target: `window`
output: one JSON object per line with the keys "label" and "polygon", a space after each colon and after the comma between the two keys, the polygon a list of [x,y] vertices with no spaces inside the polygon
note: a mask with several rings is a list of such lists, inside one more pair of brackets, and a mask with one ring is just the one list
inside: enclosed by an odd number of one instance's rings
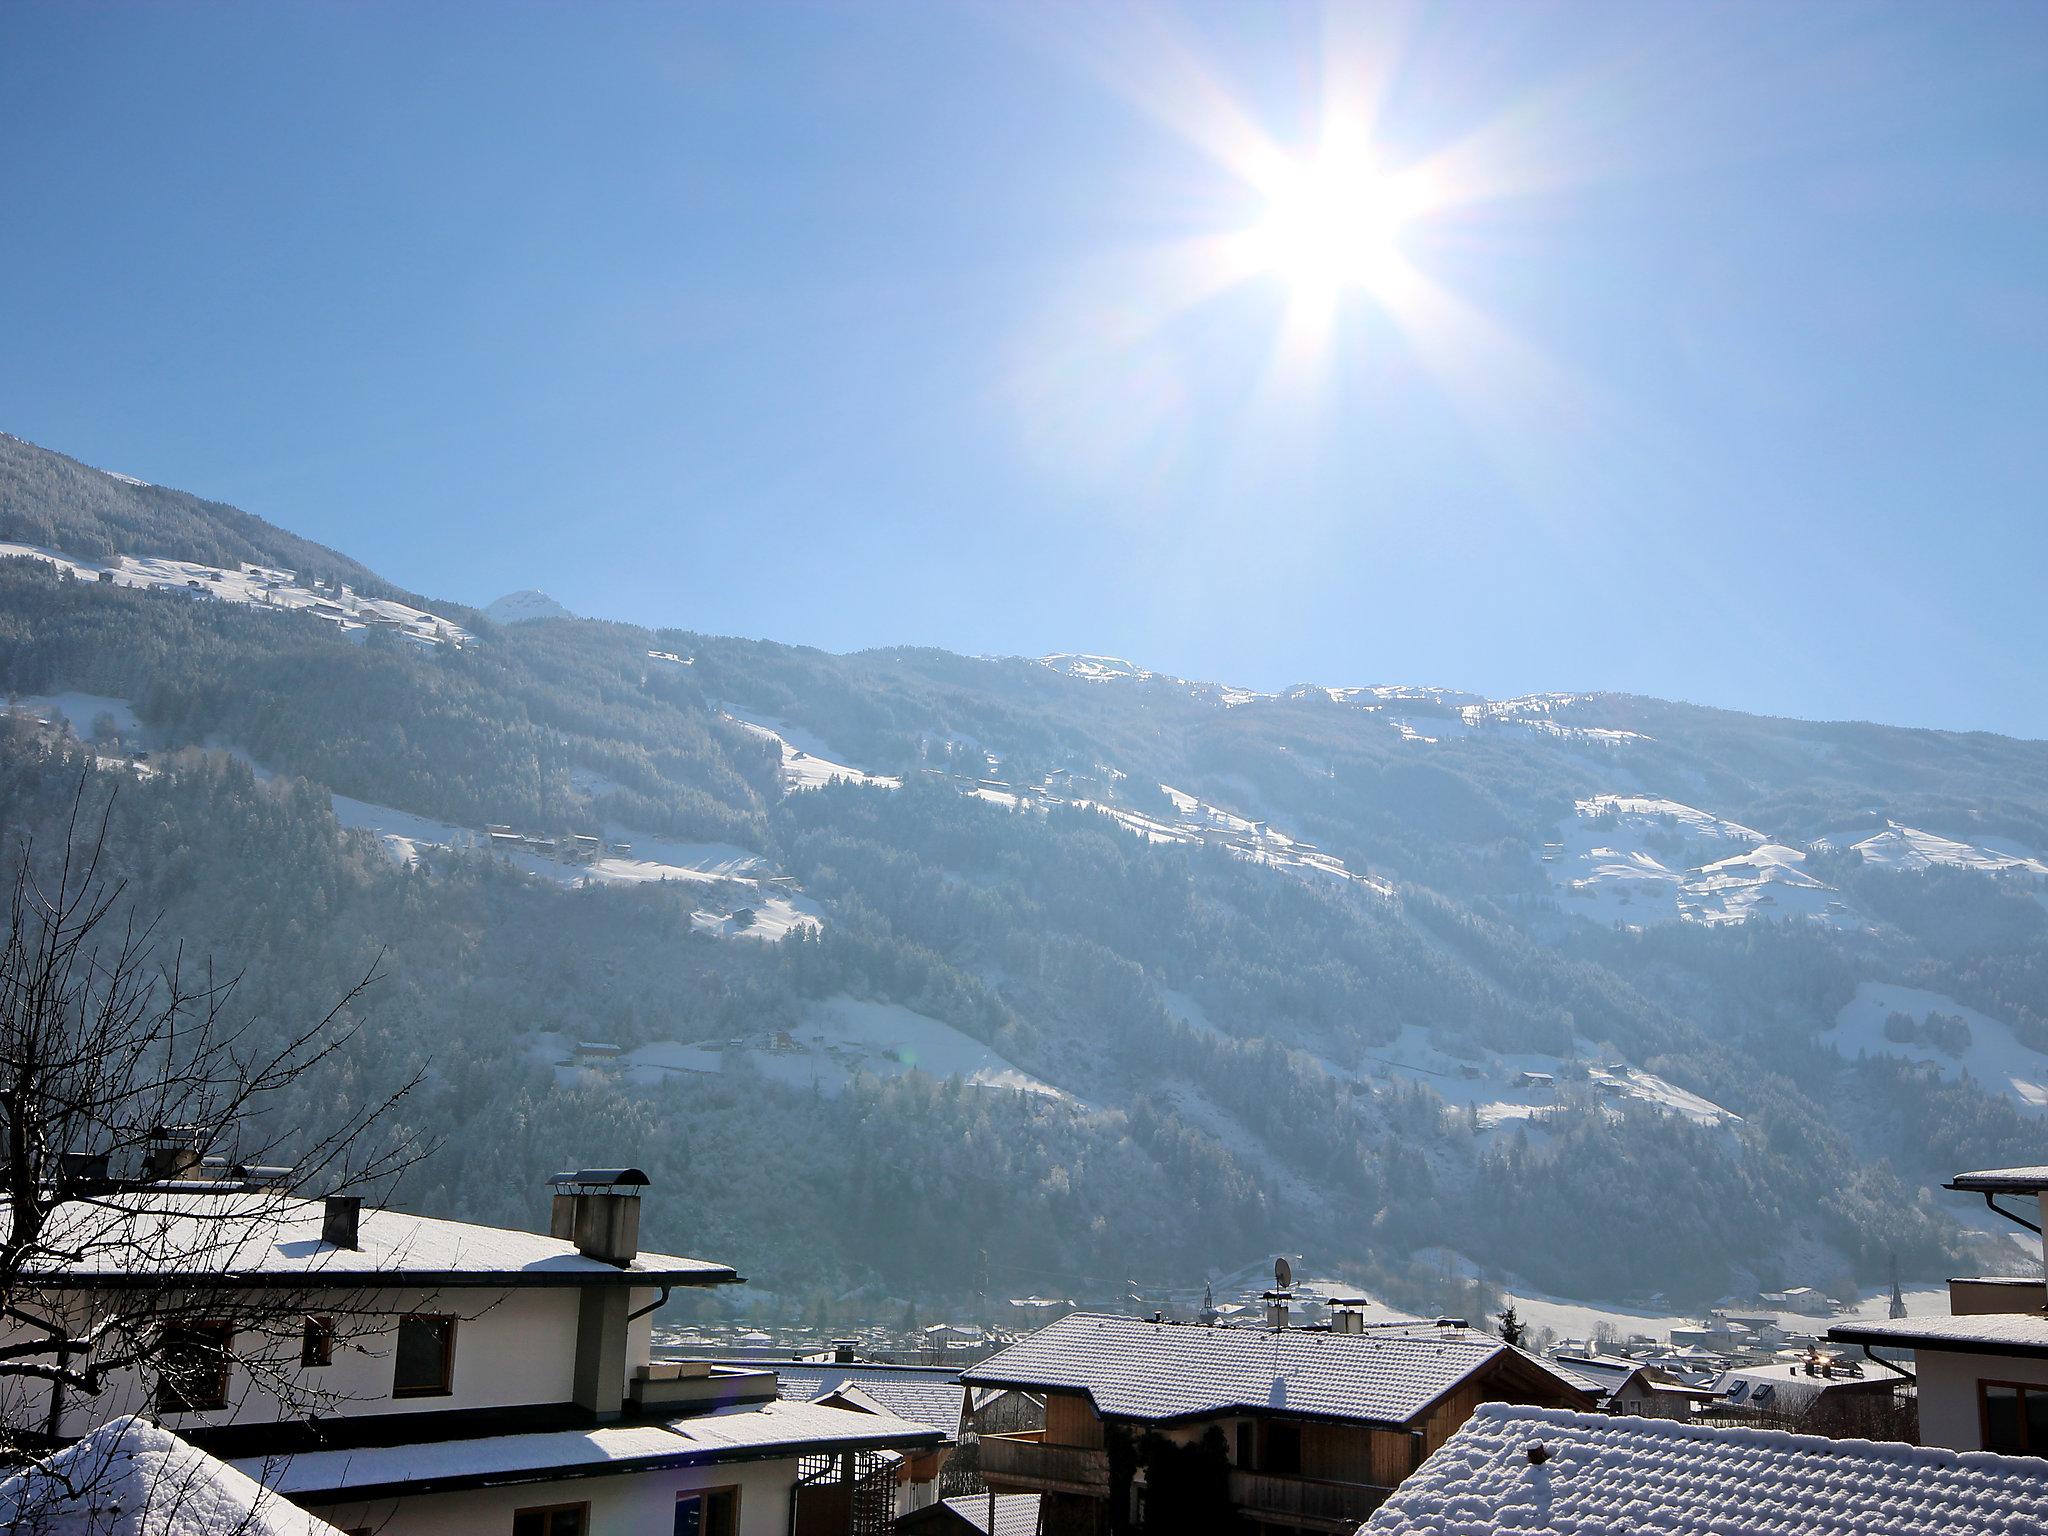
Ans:
{"label": "window", "polygon": [[447,1395],[451,1392],[456,1320],[451,1317],[413,1316],[402,1318],[398,1325],[393,1391],[393,1397],[417,1397]]}
{"label": "window", "polygon": [[304,1319],[301,1352],[301,1367],[325,1367],[332,1363],[334,1336],[333,1318],[309,1316]]}
{"label": "window", "polygon": [[223,1408],[227,1403],[232,1326],[224,1323],[200,1322],[166,1326],[159,1340],[157,1406],[160,1412],[181,1412]]}
{"label": "window", "polygon": [[2009,1454],[2048,1456],[2048,1385],[1979,1381],[1982,1449]]}
{"label": "window", "polygon": [[694,1490],[678,1494],[673,1531],[675,1536],[738,1536],[739,1489],[729,1488]]}
{"label": "window", "polygon": [[587,1536],[589,1503],[533,1507],[516,1510],[513,1517],[512,1536]]}
{"label": "window", "polygon": [[1263,1426],[1264,1453],[1260,1470],[1267,1473],[1286,1475],[1299,1475],[1301,1463],[1301,1433],[1298,1424],[1269,1422]]}

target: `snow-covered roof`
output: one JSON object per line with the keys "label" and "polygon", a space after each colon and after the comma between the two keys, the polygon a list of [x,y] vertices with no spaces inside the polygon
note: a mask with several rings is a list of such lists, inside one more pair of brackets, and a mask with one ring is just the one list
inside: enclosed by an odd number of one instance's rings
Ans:
{"label": "snow-covered roof", "polygon": [[345,1496],[366,1499],[466,1488],[631,1473],[665,1467],[771,1458],[822,1449],[924,1449],[938,1446],[942,1436],[930,1427],[889,1416],[818,1404],[775,1402],[660,1423],[484,1437],[363,1449],[333,1450],[237,1461],[234,1465],[281,1492],[317,1502]]}
{"label": "snow-covered roof", "polygon": [[1858,1377],[1843,1373],[1832,1376],[1808,1375],[1800,1365],[1742,1366],[1722,1372],[1710,1387],[1710,1394],[1724,1399],[1731,1407],[1744,1412],[1753,1410],[1793,1416],[1804,1414],[1820,1397],[1891,1393],[1903,1379],[1879,1366]]}
{"label": "snow-covered roof", "polygon": [[1370,1518],[1359,1536],[1486,1536],[1524,1530],[1551,1536],[1723,1536],[1727,1533],[1795,1533],[1799,1536],[1998,1536],[2048,1529],[2048,1460],[1799,1435],[1484,1403]]}
{"label": "snow-covered roof", "polygon": [[1291,1329],[1253,1329],[1170,1323],[1076,1312],[961,1373],[968,1385],[1085,1391],[1103,1416],[1155,1421],[1248,1410],[1403,1425],[1483,1368],[1501,1360],[1546,1379],[1558,1391],[1592,1401],[1586,1387],[1497,1338],[1467,1329],[1372,1330],[1359,1334]]}
{"label": "snow-covered roof", "polygon": [[1624,1357],[1573,1355],[1550,1356],[1549,1364],[1560,1373],[1583,1382],[1602,1396],[1611,1396],[1639,1372],[1645,1374],[1645,1385],[1650,1390],[1685,1391],[1681,1385],[1661,1381],[1649,1374],[1644,1362]]}
{"label": "snow-covered roof", "polygon": [[1033,1493],[1014,1493],[1010,1494],[959,1496],[943,1500],[945,1507],[969,1527],[985,1536],[1038,1536],[1040,1495]]}
{"label": "snow-covered roof", "polygon": [[958,1381],[877,1380],[844,1383],[830,1395],[871,1411],[877,1411],[942,1430],[950,1440],[958,1435],[963,1411],[964,1389]]}
{"label": "snow-covered roof", "polygon": [[1839,1324],[1828,1329],[1830,1341],[1898,1347],[2048,1357],[2048,1316],[2037,1312],[1924,1317]]}
{"label": "snow-covered roof", "polygon": [[322,1239],[324,1203],[264,1190],[187,1188],[146,1190],[68,1204],[59,1210],[42,1240],[46,1249],[79,1253],[76,1260],[32,1266],[39,1283],[74,1282],[94,1285],[153,1284],[184,1275],[208,1285],[359,1285],[364,1283],[463,1286],[714,1284],[738,1278],[729,1265],[647,1252],[625,1269],[581,1255],[571,1241],[534,1233],[366,1207],[360,1215],[357,1249],[336,1247]]}
{"label": "snow-covered roof", "polygon": [[1948,1183],[1948,1188],[1960,1191],[1998,1193],[2037,1193],[2048,1190],[2048,1164],[1972,1171],[1958,1174]]}
{"label": "snow-covered roof", "polygon": [[906,1365],[867,1361],[847,1362],[808,1360],[791,1362],[785,1358],[764,1358],[762,1362],[777,1371],[779,1396],[787,1400],[813,1401],[844,1385],[899,1381],[948,1385],[958,1392],[958,1365]]}
{"label": "snow-covered roof", "polygon": [[240,1470],[201,1451],[169,1431],[131,1415],[106,1423],[82,1440],[0,1483],[0,1529],[33,1531],[39,1536],[341,1536],[336,1528],[302,1510]]}

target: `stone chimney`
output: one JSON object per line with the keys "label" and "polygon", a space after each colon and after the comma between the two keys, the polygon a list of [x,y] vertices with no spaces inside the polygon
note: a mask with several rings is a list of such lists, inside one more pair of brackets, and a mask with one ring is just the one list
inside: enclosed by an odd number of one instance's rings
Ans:
{"label": "stone chimney", "polygon": [[641,1193],[650,1180],[639,1168],[579,1170],[559,1173],[548,1180],[554,1192],[549,1235],[573,1242],[580,1254],[624,1269],[637,1257]]}
{"label": "stone chimney", "polygon": [[[548,1181],[554,1191],[549,1235],[573,1243],[581,1256],[623,1269],[637,1257],[641,1191],[650,1183],[647,1175],[636,1167],[559,1172]],[[575,1403],[599,1423],[614,1420],[622,1415],[626,1391],[630,1289],[622,1284],[586,1285],[580,1289],[573,1394]]]}
{"label": "stone chimney", "polygon": [[1365,1322],[1364,1310],[1368,1303],[1365,1297],[1340,1297],[1332,1299],[1331,1331],[1340,1334],[1362,1334]]}

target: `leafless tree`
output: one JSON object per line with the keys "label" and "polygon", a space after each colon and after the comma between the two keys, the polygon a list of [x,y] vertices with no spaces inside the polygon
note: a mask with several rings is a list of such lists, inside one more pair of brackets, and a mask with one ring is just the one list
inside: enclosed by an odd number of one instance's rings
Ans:
{"label": "leafless tree", "polygon": [[303,1106],[333,1078],[363,1026],[354,1007],[377,978],[374,969],[310,1024],[282,1025],[235,1010],[235,979],[189,964],[102,870],[107,815],[82,838],[83,784],[61,850],[45,860],[27,840],[17,848],[0,963],[0,1415],[0,1456],[17,1465],[58,1443],[69,1407],[162,1411],[213,1403],[232,1363],[239,1382],[275,1397],[278,1417],[303,1417],[322,1407],[300,1366],[301,1351],[390,1325],[367,1292],[356,1299],[323,1285],[316,1295],[286,1283],[252,1286],[233,1279],[270,1252],[279,1222],[307,1220],[309,1195],[378,1196],[418,1155],[393,1113],[418,1077],[372,1094],[338,1092],[317,1125]]}

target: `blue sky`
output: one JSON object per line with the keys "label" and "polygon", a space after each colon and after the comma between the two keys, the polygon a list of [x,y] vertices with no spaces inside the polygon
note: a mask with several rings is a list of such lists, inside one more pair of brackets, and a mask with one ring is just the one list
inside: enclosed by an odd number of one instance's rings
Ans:
{"label": "blue sky", "polygon": [[[584,612],[847,649],[900,642],[1006,654],[1089,649],[1244,686],[1418,680],[1491,691],[1609,687],[1767,712],[2048,734],[2048,8],[2037,4],[1106,8],[1098,5],[38,6],[0,8],[0,428],[101,465],[231,501],[342,548],[422,592],[473,601],[536,585]],[[1338,117],[1366,133],[1365,161],[1433,188],[1384,241],[1401,274],[1309,293],[1294,266],[1213,272],[1217,244],[1275,227],[1273,188],[1243,163],[1316,165]]]}

